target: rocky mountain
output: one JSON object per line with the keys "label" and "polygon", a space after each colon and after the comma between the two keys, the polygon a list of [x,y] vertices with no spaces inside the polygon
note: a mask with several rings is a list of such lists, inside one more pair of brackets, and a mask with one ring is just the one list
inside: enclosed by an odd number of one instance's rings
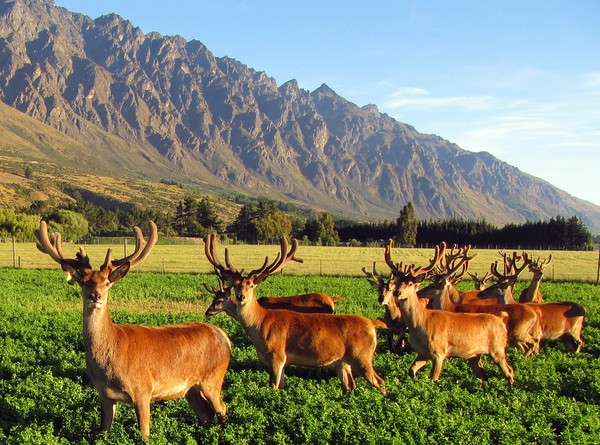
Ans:
{"label": "rocky mountain", "polygon": [[[228,57],[215,57],[201,42],[155,33],[144,34],[127,20],[113,14],[93,19],[56,6],[52,0],[0,0],[0,101],[63,134],[64,145],[35,144],[31,150],[12,150],[0,141],[0,154],[16,158],[56,159],[59,154],[69,166],[121,177],[131,176],[181,181],[218,191],[225,190],[297,203],[355,219],[372,220],[396,218],[403,204],[412,200],[419,219],[482,218],[495,224],[577,215],[595,232],[600,232],[600,207],[574,197],[485,153],[471,153],[437,136],[420,134],[412,127],[379,112],[374,104],[360,108],[324,85],[312,92],[300,89],[294,79],[278,86],[275,80]],[[0,127],[6,141],[14,128],[5,126]]]}

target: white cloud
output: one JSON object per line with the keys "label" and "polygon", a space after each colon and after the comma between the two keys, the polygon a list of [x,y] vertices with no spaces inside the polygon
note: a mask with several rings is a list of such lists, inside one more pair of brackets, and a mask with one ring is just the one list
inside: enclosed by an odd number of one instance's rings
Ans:
{"label": "white cloud", "polygon": [[495,101],[493,97],[489,96],[461,96],[439,97],[433,97],[431,91],[422,88],[414,87],[406,87],[398,90],[389,96],[382,105],[383,108],[392,110],[400,108],[409,108],[421,110],[447,108],[460,108],[470,110],[476,110],[489,109],[494,107]]}

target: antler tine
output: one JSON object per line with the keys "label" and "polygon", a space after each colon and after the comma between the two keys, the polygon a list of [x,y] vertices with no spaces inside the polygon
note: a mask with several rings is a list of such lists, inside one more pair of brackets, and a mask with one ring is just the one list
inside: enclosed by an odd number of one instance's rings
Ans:
{"label": "antler tine", "polygon": [[497,269],[498,263],[498,261],[494,261],[491,265],[490,272],[499,280],[500,280],[504,278],[504,275],[500,274]]}
{"label": "antler tine", "polygon": [[64,254],[60,248],[60,250],[56,248],[56,242],[60,243],[61,240],[59,232],[55,232],[51,237],[48,233],[47,224],[43,219],[40,223],[40,228],[34,231],[37,239],[36,246],[41,252],[47,254],[54,260],[60,264],[65,258]]}
{"label": "antler tine", "polygon": [[204,254],[209,263],[212,264],[215,270],[223,271],[225,268],[219,259],[217,255],[216,247],[217,241],[217,233],[212,233],[205,238],[204,239]]}
{"label": "antler tine", "polygon": [[401,270],[400,271],[401,264],[394,264],[394,263],[391,256],[391,251],[393,243],[393,239],[390,239],[385,247],[384,254],[384,258],[386,263],[391,270],[394,276],[395,275],[401,275],[403,274]]}
{"label": "antler tine", "polygon": [[[238,273],[237,269],[235,268],[230,260],[229,252],[228,248],[225,248],[224,252],[225,254],[225,262],[227,270],[234,274]],[[242,274],[243,274],[243,270],[239,273]]]}

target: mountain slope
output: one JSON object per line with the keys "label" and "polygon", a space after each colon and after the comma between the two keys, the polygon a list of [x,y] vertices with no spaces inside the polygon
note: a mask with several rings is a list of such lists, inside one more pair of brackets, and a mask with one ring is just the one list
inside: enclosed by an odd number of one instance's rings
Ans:
{"label": "mountain slope", "polygon": [[[228,57],[216,58],[201,42],[145,33],[115,14],[93,19],[55,6],[52,0],[0,0],[0,101],[62,132],[87,166],[107,173],[144,175],[151,178],[183,181],[218,190],[231,190],[304,204],[336,214],[361,219],[394,218],[407,200],[414,203],[418,218],[483,218],[497,224],[577,214],[593,231],[600,231],[600,207],[571,196],[541,180],[528,175],[486,153],[471,153],[437,136],[420,134],[413,128],[378,112],[375,106],[357,107],[324,85],[312,92],[303,90],[292,80],[278,87],[275,80]],[[22,152],[23,160],[36,153]]]}

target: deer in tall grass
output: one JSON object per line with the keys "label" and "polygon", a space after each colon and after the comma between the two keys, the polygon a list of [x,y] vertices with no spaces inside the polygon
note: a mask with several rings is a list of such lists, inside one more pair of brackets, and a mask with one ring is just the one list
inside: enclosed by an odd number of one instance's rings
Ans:
{"label": "deer in tall grass", "polygon": [[216,414],[221,423],[225,422],[227,408],[221,397],[221,390],[230,360],[231,343],[226,334],[218,327],[204,323],[188,323],[160,326],[146,326],[113,323],[108,308],[109,289],[149,255],[158,238],[157,226],[150,221],[150,234],[147,243],[138,227],[134,228],[136,247],[132,254],[120,259],[113,259],[109,248],[102,266],[97,270],[93,269],[88,256],[82,247],[74,258],[67,258],[63,250],[60,233],[48,234],[46,222],[42,221],[36,233],[38,249],[52,258],[81,287],[83,303],[83,338],[85,349],[87,373],[100,398],[101,410],[101,430],[110,430],[114,419],[117,401],[134,405],[140,431],[144,440],[148,441],[150,433],[150,402],[154,400],[167,400],[185,397],[203,425],[208,427]]}
{"label": "deer in tall grass", "polygon": [[440,377],[446,357],[459,357],[467,359],[470,366],[477,377],[482,381],[486,380],[485,372],[479,360],[483,354],[489,354],[511,384],[514,383],[514,373],[506,358],[507,330],[505,323],[508,316],[505,312],[499,316],[488,314],[465,314],[425,308],[419,303],[417,294],[420,284],[435,267],[440,259],[440,248],[436,246],[434,257],[428,266],[423,268],[410,265],[395,264],[391,257],[392,239],[385,247],[384,258],[394,277],[396,288],[395,295],[409,330],[409,341],[417,356],[409,370],[409,375],[414,378],[419,370],[432,360],[431,378],[436,382]]}
{"label": "deer in tall grass", "polygon": [[303,261],[295,255],[298,245],[295,239],[288,253],[288,241],[283,237],[280,241],[280,251],[274,261],[270,263],[267,256],[262,266],[245,274],[243,270],[239,272],[231,263],[227,249],[225,249],[225,266],[219,258],[216,249],[218,241],[216,234],[212,234],[205,239],[205,253],[208,260],[233,289],[236,300],[236,314],[238,320],[250,338],[260,359],[268,368],[270,379],[270,386],[274,389],[282,389],[284,385],[284,367],[290,365],[319,368],[334,365],[344,391],[353,391],[356,387],[354,376],[364,376],[369,383],[385,395],[384,380],[376,373],[372,363],[377,344],[376,328],[385,326],[383,322],[356,315],[321,314],[315,313],[308,314],[285,310],[275,310],[262,307],[258,302],[254,292],[256,287],[271,275],[282,269],[290,261]]}

